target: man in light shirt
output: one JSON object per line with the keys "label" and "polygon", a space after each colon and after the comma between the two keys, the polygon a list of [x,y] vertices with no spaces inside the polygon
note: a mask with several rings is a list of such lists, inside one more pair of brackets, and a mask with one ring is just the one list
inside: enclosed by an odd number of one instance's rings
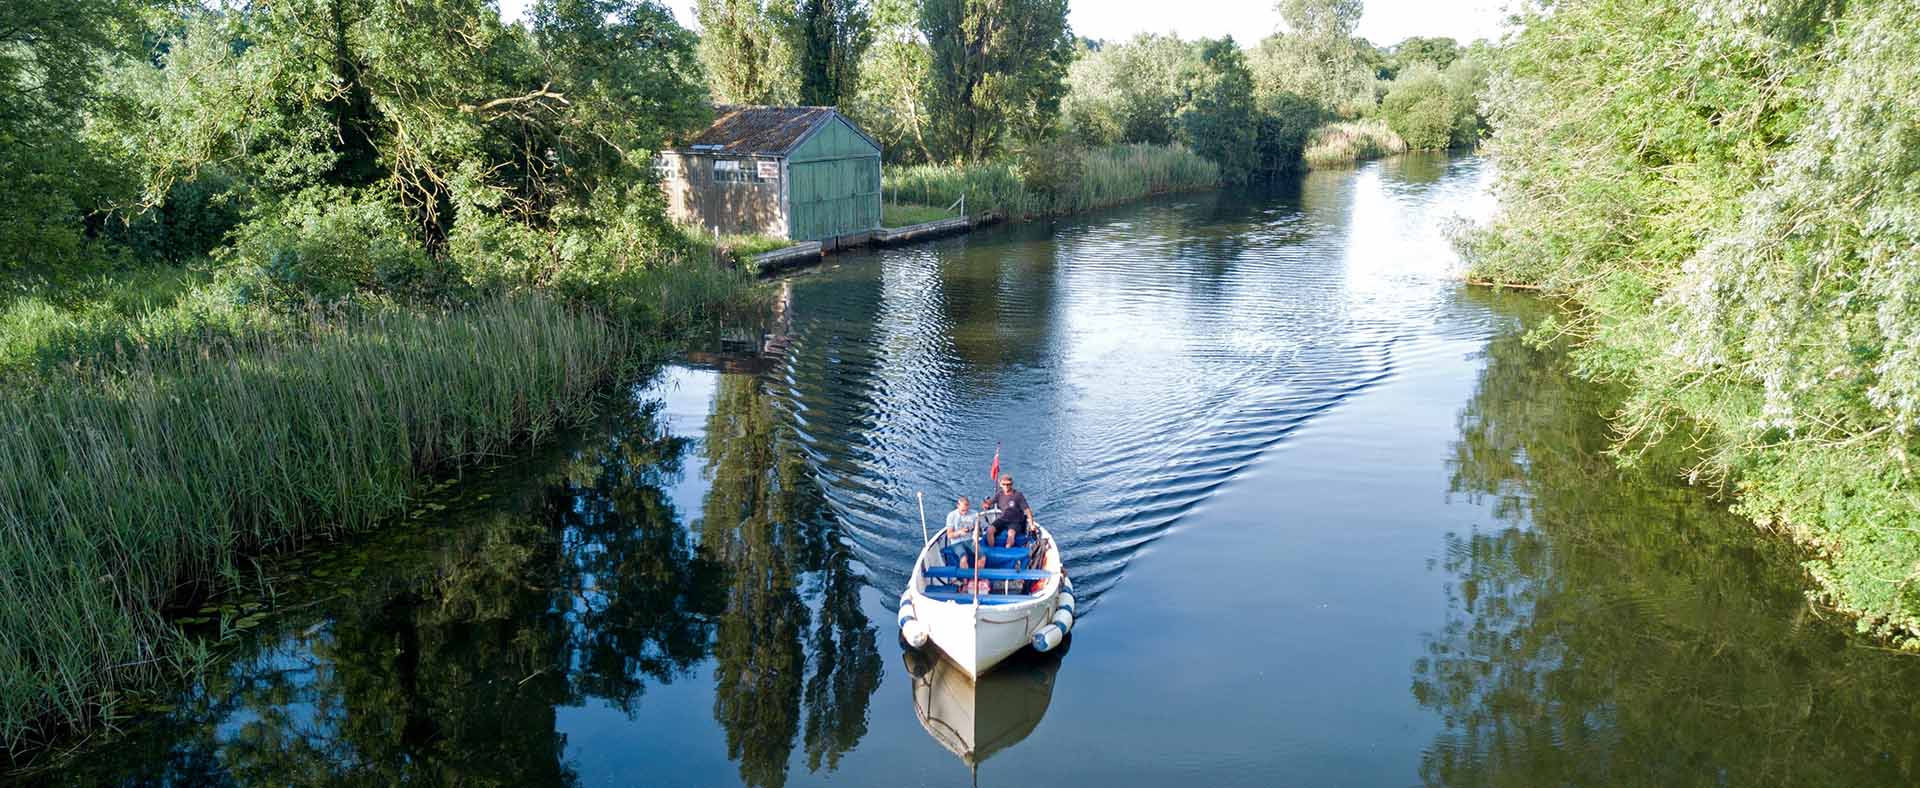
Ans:
{"label": "man in light shirt", "polygon": [[946,519],[946,536],[949,544],[943,550],[950,561],[963,568],[972,568],[976,549],[975,534],[975,516],[970,510],[970,502],[966,496],[960,496],[957,500],[955,509],[949,512]]}

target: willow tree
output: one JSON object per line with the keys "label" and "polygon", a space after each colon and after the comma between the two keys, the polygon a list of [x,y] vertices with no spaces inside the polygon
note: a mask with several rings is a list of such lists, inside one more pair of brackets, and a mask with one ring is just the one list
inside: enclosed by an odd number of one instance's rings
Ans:
{"label": "willow tree", "polygon": [[1040,137],[1057,117],[1066,88],[1064,79],[1075,48],[1067,18],[1067,0],[925,0],[921,13],[921,26],[932,51],[928,100],[941,157],[961,162],[986,160],[1003,151],[1011,135],[1018,140]]}

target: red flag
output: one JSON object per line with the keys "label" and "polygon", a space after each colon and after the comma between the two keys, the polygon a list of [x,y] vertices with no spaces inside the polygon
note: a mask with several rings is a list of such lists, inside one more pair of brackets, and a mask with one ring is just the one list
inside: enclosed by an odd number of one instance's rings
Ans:
{"label": "red flag", "polygon": [[991,466],[990,473],[990,480],[996,482],[1000,474],[1000,446],[996,443],[996,449]]}

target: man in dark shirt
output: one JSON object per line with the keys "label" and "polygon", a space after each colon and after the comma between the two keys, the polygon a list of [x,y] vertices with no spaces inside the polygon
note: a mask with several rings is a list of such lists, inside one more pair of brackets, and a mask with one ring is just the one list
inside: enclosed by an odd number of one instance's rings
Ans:
{"label": "man in dark shirt", "polygon": [[983,500],[983,509],[999,509],[998,517],[991,523],[988,544],[1004,543],[1005,547],[1013,547],[1018,533],[1035,525],[1033,513],[1023,493],[1014,489],[1012,475],[1002,475],[999,480],[999,490],[991,496]]}

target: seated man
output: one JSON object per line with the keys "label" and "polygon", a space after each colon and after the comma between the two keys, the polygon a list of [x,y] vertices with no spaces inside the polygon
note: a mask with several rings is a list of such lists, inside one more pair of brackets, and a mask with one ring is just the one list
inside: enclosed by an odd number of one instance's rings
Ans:
{"label": "seated man", "polygon": [[964,496],[959,496],[955,509],[948,514],[944,533],[948,544],[941,550],[950,564],[964,568],[972,568],[976,553],[975,528],[975,520],[977,516],[970,512],[970,501]]}
{"label": "seated man", "polygon": [[1025,532],[1037,526],[1033,513],[1023,493],[1016,490],[1013,485],[1013,478],[1010,474],[999,477],[999,491],[983,501],[983,508],[999,510],[999,515],[990,526],[988,544],[1013,547]]}

